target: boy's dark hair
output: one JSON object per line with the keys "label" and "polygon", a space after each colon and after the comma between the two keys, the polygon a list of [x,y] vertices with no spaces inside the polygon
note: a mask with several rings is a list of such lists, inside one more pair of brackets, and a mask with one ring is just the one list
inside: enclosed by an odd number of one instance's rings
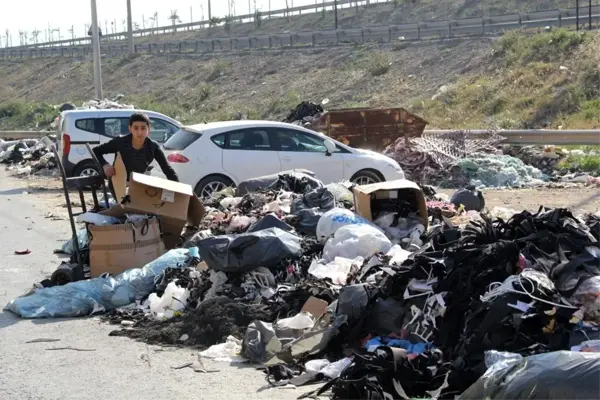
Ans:
{"label": "boy's dark hair", "polygon": [[129,120],[129,127],[131,127],[132,126],[134,122],[144,122],[149,128],[150,126],[150,120],[148,116],[144,113],[141,112],[137,112],[132,114]]}

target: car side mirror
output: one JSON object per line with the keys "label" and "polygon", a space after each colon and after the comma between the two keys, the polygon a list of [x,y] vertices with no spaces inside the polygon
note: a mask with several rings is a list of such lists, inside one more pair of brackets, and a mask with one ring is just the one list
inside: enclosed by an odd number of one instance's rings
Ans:
{"label": "car side mirror", "polygon": [[324,146],[326,147],[327,151],[326,155],[329,156],[331,156],[331,154],[336,152],[337,148],[334,142],[330,139],[325,139],[324,142]]}

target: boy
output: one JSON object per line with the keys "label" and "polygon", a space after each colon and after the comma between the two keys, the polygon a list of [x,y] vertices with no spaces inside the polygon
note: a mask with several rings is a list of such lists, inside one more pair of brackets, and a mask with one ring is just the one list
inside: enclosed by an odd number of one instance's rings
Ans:
{"label": "boy", "polygon": [[178,181],[178,176],[168,162],[158,143],[152,140],[148,137],[150,129],[150,121],[147,115],[140,112],[133,113],[129,120],[129,128],[130,134],[122,137],[115,138],[106,143],[96,147],[93,150],[100,163],[103,167],[105,175],[110,178],[115,175],[115,168],[107,162],[103,156],[107,154],[120,153],[127,172],[127,180],[128,182],[131,172],[145,173],[149,165],[156,159],[166,177],[172,181]]}

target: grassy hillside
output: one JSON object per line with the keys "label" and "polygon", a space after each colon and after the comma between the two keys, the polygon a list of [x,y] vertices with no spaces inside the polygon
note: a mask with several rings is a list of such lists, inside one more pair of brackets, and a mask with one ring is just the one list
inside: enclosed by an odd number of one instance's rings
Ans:
{"label": "grassy hillside", "polygon": [[462,77],[454,84],[432,98],[414,103],[412,109],[427,116],[438,126],[467,127],[487,125],[506,129],[513,128],[531,129],[536,128],[600,128],[600,36],[596,33],[580,33],[563,30],[528,36],[518,32],[510,32],[495,43],[486,70],[481,73]]}
{"label": "grassy hillside", "polygon": [[[374,46],[347,47],[229,54],[220,58],[150,56],[138,55],[128,58],[112,58],[103,60],[103,76],[105,96],[110,98],[121,92],[126,96],[124,100],[139,107],[163,112],[186,122],[200,122],[204,120],[230,119],[238,110],[250,118],[279,119],[302,100],[320,101],[326,98],[330,99],[329,107],[376,106],[399,106],[421,98],[434,96],[439,87],[454,82],[456,74],[481,70],[490,41],[472,40],[378,48]],[[2,108],[10,108],[12,117],[0,121],[0,129],[22,123],[22,110],[39,108],[39,103],[59,104],[66,101],[80,103],[94,96],[92,65],[90,61],[57,59],[0,62],[0,76],[7,77],[5,85],[0,85],[0,120],[3,114]]]}
{"label": "grassy hillside", "polygon": [[[544,127],[581,128],[600,128],[600,37],[598,33],[579,33],[563,30],[541,33],[511,32],[497,40],[459,40],[420,44],[401,44],[393,46],[363,46],[232,54],[217,59],[197,57],[177,58],[141,55],[123,59],[113,58],[104,60],[104,86],[106,98],[123,92],[125,100],[140,107],[165,113],[188,123],[232,118],[238,110],[250,118],[279,119],[301,100],[321,101],[327,97],[330,108],[363,106],[380,107],[406,106],[427,119],[433,128],[540,128]],[[92,62],[57,59],[0,62],[0,76],[4,77],[0,90],[0,129],[22,128],[43,126],[55,112],[50,105],[70,101],[80,103],[94,96]]]}

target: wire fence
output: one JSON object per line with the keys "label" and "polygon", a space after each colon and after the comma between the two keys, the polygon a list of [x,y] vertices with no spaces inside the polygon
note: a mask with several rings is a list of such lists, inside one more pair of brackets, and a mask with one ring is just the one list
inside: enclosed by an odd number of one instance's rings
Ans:
{"label": "wire fence", "polygon": [[[237,51],[259,50],[275,48],[295,48],[373,43],[383,43],[459,38],[490,35],[497,35],[509,30],[529,28],[546,29],[550,27],[576,27],[580,20],[582,10],[570,10],[554,10],[515,15],[504,15],[486,18],[471,18],[453,21],[437,21],[399,25],[376,26],[365,28],[326,30],[283,34],[255,35],[198,39],[159,40],[142,42],[138,41],[134,48],[135,53],[150,54],[185,54],[189,55]],[[84,57],[92,54],[92,46],[88,43],[75,45],[36,47],[27,47],[0,49],[0,58],[63,57]],[[129,48],[125,41],[116,41],[101,44],[101,51],[104,56],[120,56],[129,53]],[[600,6],[593,6],[589,17],[595,27],[600,23]]]}

